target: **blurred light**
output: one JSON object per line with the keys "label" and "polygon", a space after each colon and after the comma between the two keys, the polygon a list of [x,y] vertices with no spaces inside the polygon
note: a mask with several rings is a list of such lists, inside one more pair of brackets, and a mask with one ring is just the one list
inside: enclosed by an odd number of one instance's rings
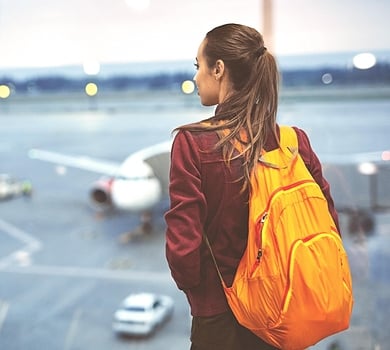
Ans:
{"label": "blurred light", "polygon": [[88,96],[95,96],[97,94],[98,90],[98,86],[94,83],[88,83],[85,87],[85,91]]}
{"label": "blurred light", "polygon": [[366,162],[359,164],[359,165],[358,169],[361,174],[366,175],[372,175],[376,173],[377,173],[377,166],[373,163],[367,162]]}
{"label": "blurred light", "polygon": [[331,84],[333,82],[333,78],[331,74],[330,73],[327,73],[323,74],[322,78],[322,82],[325,84]]}
{"label": "blurred light", "polygon": [[97,75],[100,71],[100,63],[96,61],[86,61],[85,63],[84,61],[83,67],[84,73],[88,75]]}
{"label": "blurred light", "polygon": [[147,10],[150,5],[150,0],[125,0],[126,3],[128,7],[134,10],[139,11],[143,11]]}
{"label": "blurred light", "polygon": [[187,80],[183,82],[181,88],[183,93],[188,94],[189,94],[193,93],[195,89],[195,85],[193,81],[189,80]]}
{"label": "blurred light", "polygon": [[27,251],[19,250],[13,255],[20,266],[27,266],[31,265],[31,256],[29,252]]}
{"label": "blurred light", "polygon": [[9,97],[11,93],[11,92],[10,88],[6,85],[0,85],[0,97],[1,99],[5,99]]}
{"label": "blurred light", "polygon": [[59,165],[57,167],[56,165],[55,171],[57,174],[62,176],[66,174],[67,172],[67,168],[65,166]]}
{"label": "blurred light", "polygon": [[373,54],[369,53],[362,53],[354,56],[353,61],[354,68],[355,67],[359,69],[368,69],[372,67],[376,64],[376,58]]}
{"label": "blurred light", "polygon": [[390,150],[385,150],[387,151],[383,151],[382,154],[382,160],[386,161],[390,161]]}

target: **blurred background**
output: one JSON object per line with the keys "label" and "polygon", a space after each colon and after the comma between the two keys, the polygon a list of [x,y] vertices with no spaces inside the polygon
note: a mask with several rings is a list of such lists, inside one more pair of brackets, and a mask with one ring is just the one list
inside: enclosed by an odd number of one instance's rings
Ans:
{"label": "blurred background", "polygon": [[[388,33],[389,0],[332,0],[317,3],[307,0],[196,0],[33,0],[0,0],[0,348],[9,350],[32,349],[126,349],[180,349],[189,347],[190,317],[186,300],[171,280],[164,256],[164,213],[168,205],[166,193],[171,133],[176,126],[212,116],[214,109],[200,105],[193,81],[195,56],[199,45],[208,31],[218,25],[234,22],[249,25],[263,33],[266,47],[276,56],[282,77],[278,121],[282,124],[297,125],[306,131],[323,164],[324,173],[331,185],[353,274],[355,303],[350,329],[326,339],[312,348],[322,350],[383,350],[389,348],[390,282],[390,39]],[[149,337],[120,337],[111,329],[114,313],[126,295],[145,291],[174,298],[174,312],[169,321]],[[126,187],[133,180],[145,177],[153,180]]]}

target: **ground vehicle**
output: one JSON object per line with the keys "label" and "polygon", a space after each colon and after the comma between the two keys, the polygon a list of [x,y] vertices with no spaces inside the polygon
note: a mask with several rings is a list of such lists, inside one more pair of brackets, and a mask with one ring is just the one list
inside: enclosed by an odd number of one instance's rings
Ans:
{"label": "ground vehicle", "polygon": [[153,294],[154,293],[138,293],[136,294],[131,294],[124,299],[118,310],[114,313],[113,329],[117,334],[140,335],[150,335],[154,330],[171,316],[173,312],[173,299],[169,296]]}
{"label": "ground vehicle", "polygon": [[16,196],[23,195],[31,195],[32,191],[32,184],[28,181],[22,181],[15,178],[8,174],[0,174],[0,200],[8,199]]}

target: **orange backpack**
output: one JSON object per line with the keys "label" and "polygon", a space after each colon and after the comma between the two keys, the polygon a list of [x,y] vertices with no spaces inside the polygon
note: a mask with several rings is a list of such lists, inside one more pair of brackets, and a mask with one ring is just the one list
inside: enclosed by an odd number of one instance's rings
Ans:
{"label": "orange backpack", "polygon": [[311,176],[298,152],[298,144],[295,130],[290,127],[280,127],[280,148],[263,154],[251,177],[252,189],[249,205],[249,229],[247,246],[239,264],[232,286],[228,288],[224,283],[207,237],[206,242],[209,247],[217,269],[229,304],[239,323],[273,346],[285,350],[302,350],[328,336],[348,328],[353,304],[351,276],[347,256],[335,224],[329,212],[327,201],[318,185]]}

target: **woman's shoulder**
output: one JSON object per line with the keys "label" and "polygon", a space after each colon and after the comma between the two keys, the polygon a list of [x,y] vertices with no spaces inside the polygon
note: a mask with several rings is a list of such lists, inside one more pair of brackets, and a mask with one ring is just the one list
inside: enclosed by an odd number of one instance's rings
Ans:
{"label": "woman's shoulder", "polygon": [[193,130],[184,128],[178,130],[175,136],[175,141],[180,140],[181,142],[185,142],[198,145],[198,146],[202,146],[201,149],[205,146],[214,146],[218,141],[218,136],[216,132],[211,130]]}
{"label": "woman's shoulder", "polygon": [[299,152],[304,161],[306,165],[309,165],[314,163],[317,165],[319,162],[314,150],[313,151],[309,137],[306,132],[302,129],[296,126],[293,127],[297,135],[298,145]]}
{"label": "woman's shoulder", "polygon": [[293,128],[295,131],[297,136],[299,148],[302,149],[306,149],[311,150],[311,146],[309,137],[306,132],[306,131],[297,126],[293,126]]}

